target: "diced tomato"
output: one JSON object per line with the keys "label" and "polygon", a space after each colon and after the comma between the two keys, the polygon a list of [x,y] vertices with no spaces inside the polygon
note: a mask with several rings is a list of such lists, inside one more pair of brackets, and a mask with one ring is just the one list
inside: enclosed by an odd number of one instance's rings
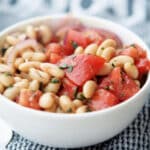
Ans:
{"label": "diced tomato", "polygon": [[21,89],[20,95],[18,101],[19,104],[23,106],[28,107],[35,109],[38,109],[39,111],[40,107],[38,103],[39,99],[42,94],[41,91],[34,91],[36,92],[26,89],[22,90]]}
{"label": "diced tomato", "polygon": [[62,57],[63,53],[63,49],[61,45],[57,43],[51,43],[47,45],[46,50],[47,61],[49,61],[51,63],[58,63],[59,61],[63,56]]}
{"label": "diced tomato", "polygon": [[40,109],[39,102],[39,98],[41,97],[42,93],[42,92],[38,90],[39,91],[32,92],[32,94],[29,98],[30,106],[31,108],[39,110]]}
{"label": "diced tomato", "polygon": [[67,57],[61,61],[60,66],[64,65],[64,64],[71,68],[71,70],[68,70],[69,68],[65,70],[66,74],[66,75],[71,81],[77,85],[81,86],[82,85],[88,80],[93,78],[98,72],[103,65],[105,61],[103,58],[93,55],[83,54],[82,54],[75,56],[71,56]]}
{"label": "diced tomato", "polygon": [[92,30],[88,29],[90,30],[86,29],[88,30],[83,31],[83,33],[87,38],[88,36],[88,38],[90,42],[91,43],[95,43],[99,45],[100,44],[103,42],[104,38],[97,33],[96,31]]}
{"label": "diced tomato", "polygon": [[70,50],[70,54],[72,54],[74,49],[75,49],[75,45],[78,45],[83,47],[84,49],[89,43],[89,39],[81,32],[70,29],[67,33],[64,41],[64,44],[67,50],[69,49]]}
{"label": "diced tomato", "polygon": [[54,53],[51,53],[50,55],[49,62],[52,63],[56,64],[57,63],[62,59],[62,56],[58,54]]}
{"label": "diced tomato", "polygon": [[141,58],[146,58],[147,55],[145,50],[137,44],[134,44],[134,46],[138,51],[140,59]]}
{"label": "diced tomato", "polygon": [[127,55],[135,59],[136,61],[139,57],[139,54],[137,49],[135,47],[131,46],[121,51],[120,55]]}
{"label": "diced tomato", "polygon": [[113,106],[119,103],[119,101],[117,97],[115,95],[108,91],[103,89],[98,89],[100,90],[97,90],[92,98],[92,99],[89,104],[89,106],[91,109],[92,110],[99,110]]}
{"label": "diced tomato", "polygon": [[146,74],[150,69],[150,61],[146,58],[142,58],[136,61],[136,65],[139,71],[140,75]]}
{"label": "diced tomato", "polygon": [[109,76],[104,78],[100,84],[99,87],[102,88],[106,89],[110,91],[115,95],[117,96],[120,101],[123,101],[134,95],[139,89],[138,85],[129,77],[123,72],[122,72],[120,67],[116,67],[116,69],[115,67]]}
{"label": "diced tomato", "polygon": [[78,89],[77,85],[76,85],[68,79],[66,78],[65,77],[62,81],[62,90],[60,91],[60,95],[67,95],[72,98],[75,98],[75,95],[77,91],[77,87]]}
{"label": "diced tomato", "polygon": [[107,38],[112,39],[113,39],[117,42],[117,46],[118,48],[122,47],[123,43],[122,45],[122,42],[118,36],[114,33],[110,31],[103,29],[92,29],[95,31],[104,39],[109,39]]}
{"label": "diced tomato", "polygon": [[51,43],[47,45],[46,48],[46,56],[48,56],[49,58],[50,53],[54,53],[58,54],[62,53],[62,48],[60,44],[56,43]]}

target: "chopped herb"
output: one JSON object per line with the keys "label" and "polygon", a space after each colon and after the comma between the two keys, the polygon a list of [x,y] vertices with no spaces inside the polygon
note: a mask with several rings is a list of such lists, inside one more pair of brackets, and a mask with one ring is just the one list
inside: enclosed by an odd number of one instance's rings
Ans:
{"label": "chopped herb", "polygon": [[52,78],[51,81],[51,83],[59,83],[60,82],[59,79],[55,78]]}
{"label": "chopped herb", "polygon": [[73,48],[76,49],[78,46],[78,44],[74,41],[71,42]]}
{"label": "chopped herb", "polygon": [[72,72],[73,68],[73,66],[71,64],[69,67],[68,65],[67,72]]}
{"label": "chopped herb", "polygon": [[12,85],[11,85],[7,88],[12,88],[14,86]]}
{"label": "chopped herb", "polygon": [[9,72],[5,72],[4,75],[7,76],[11,76],[13,75]]}
{"label": "chopped herb", "polygon": [[58,67],[61,69],[67,69],[67,72],[72,72],[73,68],[73,66],[71,65],[64,64]]}
{"label": "chopped herb", "polygon": [[67,64],[63,64],[58,67],[61,69],[67,69],[68,67],[68,65]]}
{"label": "chopped herb", "polygon": [[78,89],[78,87],[75,87],[74,90],[74,94],[73,92],[74,99],[77,95]]}
{"label": "chopped herb", "polygon": [[131,44],[130,46],[136,48],[135,44]]}
{"label": "chopped herb", "polygon": [[106,48],[102,47],[101,50],[104,50]]}
{"label": "chopped herb", "polygon": [[125,93],[120,93],[120,96],[123,97],[125,96]]}
{"label": "chopped herb", "polygon": [[112,67],[115,68],[115,64],[113,63],[112,62]]}
{"label": "chopped herb", "polygon": [[110,86],[105,86],[107,87],[104,87],[105,90],[110,90]]}
{"label": "chopped herb", "polygon": [[7,48],[3,48],[0,50],[0,54],[3,56],[4,56],[6,51],[7,51]]}
{"label": "chopped herb", "polygon": [[79,92],[76,97],[78,98],[76,99],[85,100],[86,99],[83,94],[82,92]]}
{"label": "chopped herb", "polygon": [[70,108],[65,112],[70,113],[72,112],[72,109]]}
{"label": "chopped herb", "polygon": [[88,106],[87,108],[87,112],[92,112],[92,111]]}

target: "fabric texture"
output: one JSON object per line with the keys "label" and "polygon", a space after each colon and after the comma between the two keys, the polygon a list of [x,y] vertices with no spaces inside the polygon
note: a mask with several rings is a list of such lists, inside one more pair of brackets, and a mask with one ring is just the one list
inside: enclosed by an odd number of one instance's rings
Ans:
{"label": "fabric texture", "polygon": [[[95,0],[35,0],[34,5],[31,5],[31,0],[0,0],[0,17],[1,21],[0,26],[0,30],[4,29],[4,28],[21,20],[36,16],[46,15],[66,13],[67,12],[75,14],[92,15],[103,17],[112,20],[125,26],[129,28],[143,38],[146,43],[150,45],[150,12],[149,7],[150,9],[150,1],[148,0],[99,0],[101,1]],[[150,150],[150,99],[144,107],[132,124],[126,129],[121,133],[115,137],[103,143],[98,144],[90,147],[82,148],[82,150]],[[14,132],[12,139],[5,149],[10,150],[60,150],[57,148],[53,148],[35,143],[24,138],[20,135]],[[21,11],[25,9],[27,11]]]}

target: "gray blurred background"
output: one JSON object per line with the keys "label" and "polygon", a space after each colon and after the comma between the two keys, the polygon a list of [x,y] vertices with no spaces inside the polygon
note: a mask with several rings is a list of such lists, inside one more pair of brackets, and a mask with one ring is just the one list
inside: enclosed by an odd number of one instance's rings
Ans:
{"label": "gray blurred background", "polygon": [[36,16],[66,13],[80,14],[87,15],[93,15],[103,17],[114,21],[124,25],[131,29],[144,38],[145,41],[150,44],[150,38],[149,34],[150,28],[149,29],[150,21],[150,0],[0,0],[0,30],[1,30],[6,27],[19,21],[24,19]]}
{"label": "gray blurred background", "polygon": [[71,13],[76,14],[93,15],[103,17],[114,21],[124,25],[131,29],[141,36],[146,42],[150,44],[150,38],[149,34],[150,28],[149,29],[150,21],[150,0],[0,0],[0,30],[1,30],[6,27],[19,21],[25,19],[35,16],[43,15],[60,14],[68,12]]}

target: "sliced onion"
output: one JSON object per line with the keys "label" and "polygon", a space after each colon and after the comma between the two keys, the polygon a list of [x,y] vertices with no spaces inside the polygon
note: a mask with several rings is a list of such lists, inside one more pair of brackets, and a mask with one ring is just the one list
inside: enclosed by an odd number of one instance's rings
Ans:
{"label": "sliced onion", "polygon": [[32,39],[29,39],[22,41],[19,43],[13,48],[11,50],[8,55],[7,60],[7,62],[8,66],[13,67],[13,64],[18,54],[22,53],[22,52],[28,48],[32,48],[33,50],[38,51],[39,50],[39,46],[37,42],[35,41],[37,40]]}

